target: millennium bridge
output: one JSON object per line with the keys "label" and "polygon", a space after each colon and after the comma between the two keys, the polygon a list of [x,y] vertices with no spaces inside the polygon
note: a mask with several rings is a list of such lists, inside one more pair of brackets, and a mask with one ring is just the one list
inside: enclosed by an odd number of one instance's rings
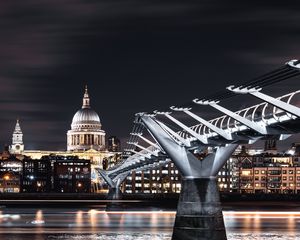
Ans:
{"label": "millennium bridge", "polygon": [[[300,131],[300,109],[296,100],[300,93],[299,89],[279,97],[275,97],[263,92],[267,87],[285,80],[295,78],[300,75],[300,60],[291,60],[281,67],[261,76],[237,86],[230,86],[210,96],[194,99],[189,103],[182,106],[171,106],[169,110],[137,113],[134,119],[134,125],[126,148],[123,154],[123,159],[120,163],[106,171],[100,169],[96,169],[98,173],[109,184],[109,199],[119,199],[121,195],[120,186],[127,176],[133,171],[139,171],[153,169],[165,165],[172,160],[182,176],[182,186],[178,204],[172,239],[177,240],[201,239],[210,240],[227,240],[220,201],[219,192],[216,181],[216,177],[219,171],[235,150],[239,144],[252,144],[260,140],[272,139],[283,140]],[[241,99],[241,95],[257,98],[262,103],[237,111],[233,111],[223,106],[222,101],[235,96]],[[219,117],[208,120],[193,110],[197,107],[211,108],[221,112]],[[198,123],[190,126],[191,121]]]}

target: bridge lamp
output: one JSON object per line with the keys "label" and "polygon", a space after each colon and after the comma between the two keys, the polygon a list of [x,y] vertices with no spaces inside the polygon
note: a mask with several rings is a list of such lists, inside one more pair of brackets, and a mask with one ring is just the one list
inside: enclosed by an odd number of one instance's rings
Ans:
{"label": "bridge lamp", "polygon": [[286,64],[292,67],[300,69],[300,61],[298,60],[292,60],[286,63]]}

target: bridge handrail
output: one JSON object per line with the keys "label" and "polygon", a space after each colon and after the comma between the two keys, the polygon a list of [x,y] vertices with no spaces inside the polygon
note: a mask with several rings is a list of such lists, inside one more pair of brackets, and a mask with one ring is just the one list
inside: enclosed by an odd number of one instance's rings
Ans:
{"label": "bridge handrail", "polygon": [[[284,116],[288,116],[290,118],[294,118],[291,114],[284,111],[274,106],[272,106],[273,111],[271,112],[273,113],[266,114],[265,111],[269,104],[264,102],[263,103],[257,104],[253,106],[245,108],[241,110],[236,111],[235,113],[256,122],[261,118],[261,120],[266,122],[266,118],[271,115],[277,122],[280,121],[280,117],[276,116],[280,113],[284,113]],[[237,121],[226,115],[222,115],[222,116],[212,119],[207,122],[209,122],[220,128],[224,130],[229,131],[234,127],[238,127],[239,123]],[[209,135],[214,133],[210,130],[206,131],[207,127],[202,124],[197,124],[190,127],[190,128],[196,132],[203,135]],[[288,98],[285,102],[290,103],[294,96],[300,93],[300,90],[297,90],[297,91],[281,96],[276,99],[281,100]],[[176,132],[182,137],[187,138],[190,136],[187,132],[183,131],[178,131],[180,132]],[[257,117],[256,114],[257,112],[262,106],[263,110],[261,117]],[[248,112],[251,112],[252,109],[252,113],[248,116]],[[228,120],[225,122],[226,118]],[[233,123],[229,123],[232,122],[233,120]]]}

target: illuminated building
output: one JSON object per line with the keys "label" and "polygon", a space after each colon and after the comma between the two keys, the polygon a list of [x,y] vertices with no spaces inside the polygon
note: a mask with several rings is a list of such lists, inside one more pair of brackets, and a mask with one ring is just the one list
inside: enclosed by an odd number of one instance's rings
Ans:
{"label": "illuminated building", "polygon": [[52,184],[51,183],[51,163],[49,159],[37,159],[39,160],[25,158],[23,161],[23,167],[21,185],[21,192],[27,192],[31,193],[36,192],[50,192]]}
{"label": "illuminated building", "polygon": [[100,151],[105,149],[105,131],[101,129],[101,124],[100,119],[97,113],[91,108],[90,104],[90,100],[87,87],[86,86],[84,95],[83,100],[82,108],[77,111],[74,116],[72,121],[71,128],[67,133],[67,151],[83,151],[91,149],[96,149],[94,150]]}
{"label": "illuminated building", "polygon": [[54,192],[61,192],[68,193],[66,192],[85,193],[89,193],[91,190],[91,166],[89,160],[78,159],[78,157],[71,157],[67,158],[63,157],[56,157],[54,160],[52,157],[53,165]]}
{"label": "illuminated building", "polygon": [[91,190],[91,165],[89,160],[78,159],[78,157],[74,156],[67,157],[61,156],[49,155],[51,156],[45,156],[38,160],[32,159],[23,159],[23,167],[22,182],[21,186],[22,192],[49,192],[72,193],[77,193],[82,192],[89,193]]}
{"label": "illuminated building", "polygon": [[83,159],[90,160],[93,168],[95,166],[99,167],[102,166],[102,162],[104,158],[108,158],[112,157],[118,153],[116,153],[105,151],[98,151],[91,149],[89,150],[80,152],[60,151],[53,151],[33,150],[25,150],[24,153],[27,156],[33,159],[39,159],[43,157],[44,156],[54,155],[67,157],[76,156],[80,159]]}
{"label": "illuminated building", "polygon": [[12,193],[16,193],[20,192],[20,179],[22,168],[22,161],[18,159],[17,159],[15,155],[11,155],[8,150],[8,146],[7,148],[6,146],[4,151],[1,155],[0,166],[0,192],[4,193],[7,192]]}
{"label": "illuminated building", "polygon": [[112,136],[108,138],[108,151],[115,152],[120,152],[121,150],[121,143],[119,139],[115,136]]}
{"label": "illuminated building", "polygon": [[121,148],[117,138],[114,139],[111,151],[106,150],[105,141],[105,131],[101,129],[102,127],[99,116],[91,107],[90,100],[87,87],[86,86],[83,98],[82,108],[77,111],[72,119],[71,128],[67,133],[67,151],[58,151],[36,150],[24,150],[23,135],[19,121],[17,121],[12,138],[12,143],[10,147],[10,152],[17,155],[21,159],[26,156],[32,159],[41,159],[45,156],[54,155],[68,158],[76,155],[79,159],[89,160],[91,164],[92,180],[92,190],[96,189],[100,189],[103,183],[103,179],[98,177],[94,170],[95,167],[103,167],[102,163],[103,159],[108,159],[109,165],[113,165],[119,158],[121,152],[116,152]]}
{"label": "illuminated building", "polygon": [[78,156],[79,159],[84,159],[91,160],[92,165],[98,166],[102,166],[102,162],[103,158],[113,156],[117,153],[113,152],[110,152],[105,149],[105,131],[101,129],[102,126],[98,114],[91,108],[89,94],[86,86],[84,95],[83,100],[82,108],[76,112],[73,118],[71,126],[71,130],[68,131],[67,136],[67,151],[58,151],[36,150],[24,150],[23,135],[20,125],[19,121],[17,121],[13,134],[12,139],[12,144],[10,147],[10,152],[13,154],[22,154],[29,157],[33,159],[40,159],[44,156],[47,156],[51,154],[68,157],[69,156]]}
{"label": "illuminated building", "polygon": [[[293,155],[289,154],[284,154],[274,153],[275,149],[269,149],[266,153],[259,150],[249,150],[242,146],[235,152],[218,173],[218,185],[221,192],[228,193],[242,193],[252,194],[256,193],[275,194],[287,194],[300,193],[300,144],[293,144]],[[122,187],[126,193],[179,193],[181,188],[180,175],[172,162],[167,165],[156,169],[146,171],[134,172],[127,178]],[[274,146],[273,142],[271,145]]]}
{"label": "illuminated building", "polygon": [[241,193],[278,193],[282,194],[287,193],[300,193],[300,173],[299,156],[295,155],[265,153],[263,154],[248,156],[248,161],[246,162],[241,159],[239,155],[235,156],[238,166],[236,170],[234,171],[236,176],[233,189],[231,190]]}
{"label": "illuminated building", "polygon": [[153,193],[151,194],[160,193],[180,193],[181,189],[181,176],[176,168],[173,163],[170,163],[165,166],[155,169],[144,171],[134,172],[128,177],[127,177],[122,186],[123,190],[127,193]]}
{"label": "illuminated building", "polygon": [[9,150],[11,154],[22,154],[24,150],[23,135],[19,122],[19,120],[17,120],[13,134],[12,141],[12,143]]}

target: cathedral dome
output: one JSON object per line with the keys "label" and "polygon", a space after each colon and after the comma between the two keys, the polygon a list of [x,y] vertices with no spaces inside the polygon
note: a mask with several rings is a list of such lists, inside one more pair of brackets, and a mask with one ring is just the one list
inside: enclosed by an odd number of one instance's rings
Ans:
{"label": "cathedral dome", "polygon": [[90,106],[90,101],[87,89],[86,87],[85,91],[82,108],[77,111],[74,116],[72,121],[71,128],[72,129],[76,130],[77,129],[86,129],[101,130],[101,124],[99,116]]}
{"label": "cathedral dome", "polygon": [[100,119],[98,115],[95,111],[90,108],[83,108],[79,110],[75,113],[75,114],[72,121],[72,125],[79,124],[101,124],[100,121]]}
{"label": "cathedral dome", "polygon": [[98,150],[96,151],[101,151],[105,149],[105,131],[100,128],[102,127],[99,116],[91,107],[90,104],[90,100],[87,87],[86,86],[84,95],[83,100],[82,108],[77,111],[74,116],[72,121],[71,128],[67,133],[67,147],[68,151],[85,151],[91,149]]}

